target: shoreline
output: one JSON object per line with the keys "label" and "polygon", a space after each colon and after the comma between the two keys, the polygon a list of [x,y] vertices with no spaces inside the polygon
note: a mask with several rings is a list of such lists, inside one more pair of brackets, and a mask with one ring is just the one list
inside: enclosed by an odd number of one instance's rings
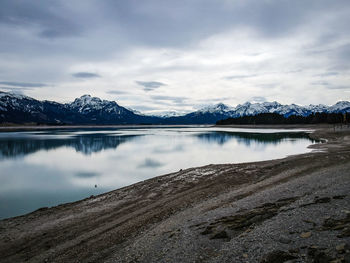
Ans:
{"label": "shoreline", "polygon": [[117,128],[115,129],[126,128],[124,129],[131,128],[163,128],[170,127],[174,128],[179,127],[179,128],[192,127],[213,127],[213,125],[178,125],[133,125],[130,124],[126,125],[37,125],[39,126],[33,125],[20,125],[0,126],[0,132],[7,131],[17,131],[36,130],[40,130],[63,129],[112,129]]}
{"label": "shoreline", "polygon": [[[318,125],[314,132],[308,135],[314,139],[327,139],[326,143],[311,146],[318,151],[268,161],[238,164],[206,165],[160,176],[90,198],[46,209],[39,209],[29,214],[8,219],[0,220],[0,262],[12,262],[28,260],[30,262],[65,262],[73,260],[77,262],[166,262],[222,262],[246,262],[260,262],[269,257],[293,257],[303,260],[303,253],[308,257],[313,258],[322,253],[337,260],[345,255],[350,240],[348,234],[341,238],[336,237],[344,230],[350,229],[349,221],[345,221],[350,213],[341,212],[350,210],[349,202],[350,178],[350,129],[336,130]],[[320,230],[325,227],[323,213],[332,219],[340,221],[344,219],[343,228]],[[281,225],[299,223],[287,231],[272,225],[274,220]],[[305,216],[304,210],[310,209],[311,217],[319,216],[312,220]],[[330,242],[324,240],[324,232],[332,237]],[[335,246],[345,244],[344,249],[338,251]],[[285,240],[279,240],[277,236],[283,236]],[[266,235],[266,231],[276,234]],[[280,217],[288,217],[284,221]],[[321,245],[328,246],[325,250]],[[326,198],[319,202],[319,198]]]}
{"label": "shoreline", "polygon": [[338,129],[343,126],[350,127],[346,125],[336,124],[283,124],[267,125],[263,124],[255,125],[227,125],[205,124],[190,124],[192,125],[181,124],[157,125],[159,124],[149,125],[136,125],[129,124],[125,125],[3,125],[5,126],[0,125],[0,132],[9,131],[15,131],[38,130],[63,129],[94,129],[105,128],[110,129],[117,128],[164,128],[169,127],[174,128],[178,127],[181,128],[202,127],[231,128],[264,129],[287,129],[285,130],[294,129],[319,129],[334,128]]}

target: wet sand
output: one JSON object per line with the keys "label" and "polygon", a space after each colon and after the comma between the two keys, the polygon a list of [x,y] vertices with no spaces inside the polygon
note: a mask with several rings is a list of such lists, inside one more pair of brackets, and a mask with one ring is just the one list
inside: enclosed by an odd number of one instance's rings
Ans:
{"label": "wet sand", "polygon": [[[41,209],[26,215],[0,221],[0,262],[217,262],[283,262],[289,260],[293,262],[316,262],[321,259],[338,262],[350,262],[350,130],[323,126],[312,126],[316,131],[310,135],[313,139],[324,139],[325,143],[313,145],[315,152],[269,161],[239,164],[211,165],[188,169],[157,177],[101,195],[47,209]],[[303,125],[293,128],[305,128]]]}

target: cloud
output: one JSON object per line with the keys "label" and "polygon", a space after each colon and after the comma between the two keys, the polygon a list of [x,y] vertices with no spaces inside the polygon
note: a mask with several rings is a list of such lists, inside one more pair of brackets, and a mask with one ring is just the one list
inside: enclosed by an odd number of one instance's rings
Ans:
{"label": "cloud", "polygon": [[155,81],[135,81],[138,85],[143,86],[145,91],[151,91],[158,88],[162,86],[166,86],[167,84],[161,82]]}
{"label": "cloud", "polygon": [[150,112],[154,110],[155,108],[155,106],[153,105],[148,106],[138,105],[129,105],[129,109],[130,108],[137,111],[144,112]]}
{"label": "cloud", "polygon": [[257,76],[257,74],[251,74],[247,75],[237,75],[227,76],[223,78],[227,80],[240,79],[253,78]]}
{"label": "cloud", "polygon": [[338,72],[330,71],[332,72],[327,72],[319,74],[316,74],[315,77],[321,77],[336,76],[340,74]]}
{"label": "cloud", "polygon": [[139,164],[138,167],[141,168],[155,168],[159,167],[164,166],[164,164],[156,160],[148,158],[147,158],[142,162],[144,163]]}
{"label": "cloud", "polygon": [[49,86],[47,84],[39,83],[22,82],[13,82],[5,81],[1,81],[0,84],[10,86],[25,88],[40,88]]}
{"label": "cloud", "polygon": [[79,72],[72,74],[73,77],[78,78],[98,78],[102,77],[98,74],[89,72]]}
{"label": "cloud", "polygon": [[260,96],[255,96],[250,99],[248,100],[251,102],[256,103],[260,103],[265,102],[268,100],[264,97]]}
{"label": "cloud", "polygon": [[335,90],[350,90],[350,86],[331,86],[327,87],[328,89]]}
{"label": "cloud", "polygon": [[[331,1],[327,0],[290,1],[270,0],[240,0],[236,1],[218,0],[185,1],[157,0],[140,1],[134,0],[122,1],[104,0],[47,1],[1,0],[0,5],[0,80],[14,80],[22,86],[2,85],[14,89],[22,88],[29,97],[66,102],[87,93],[110,100],[118,96],[118,103],[128,106],[138,105],[149,111],[192,110],[202,103],[212,103],[219,99],[232,106],[243,103],[250,98],[261,96],[284,103],[313,104],[334,104],[339,98],[350,99],[346,88],[349,82],[350,58],[350,2],[346,0]],[[322,92],[311,83],[326,80],[331,85],[318,87],[327,91]],[[36,87],[23,86],[23,83],[51,84],[46,86]],[[101,76],[89,75],[71,76],[80,73],[96,74],[96,68]],[[154,95],[169,96],[154,98],[148,96],[144,91]]]}
{"label": "cloud", "polygon": [[77,177],[84,178],[90,178],[95,177],[100,175],[99,173],[95,172],[89,172],[81,171],[83,172],[79,172],[75,173],[76,178]]}
{"label": "cloud", "polygon": [[117,95],[128,94],[129,94],[129,93],[125,91],[113,90],[109,90],[105,92],[108,94]]}
{"label": "cloud", "polygon": [[182,103],[188,98],[184,97],[170,96],[157,95],[152,96],[150,97],[155,100],[166,101],[170,101],[176,103]]}
{"label": "cloud", "polygon": [[[70,15],[71,11],[69,8],[62,8],[65,6],[58,2],[60,1],[50,3],[50,4],[42,0],[32,2],[17,0],[1,0],[0,17],[0,23],[11,25],[15,25],[17,27],[22,27],[34,29],[36,30],[38,36],[45,38],[70,37],[77,36],[79,33],[79,26]],[[59,11],[65,9],[64,13]]]}
{"label": "cloud", "polygon": [[31,89],[29,88],[17,88],[9,87],[11,88],[7,87],[0,87],[0,91],[3,90],[7,91],[5,92],[9,92],[11,93],[24,95],[24,91],[29,90]]}
{"label": "cloud", "polygon": [[311,82],[311,85],[318,86],[328,86],[331,84],[329,82],[325,81],[314,81],[316,82]]}

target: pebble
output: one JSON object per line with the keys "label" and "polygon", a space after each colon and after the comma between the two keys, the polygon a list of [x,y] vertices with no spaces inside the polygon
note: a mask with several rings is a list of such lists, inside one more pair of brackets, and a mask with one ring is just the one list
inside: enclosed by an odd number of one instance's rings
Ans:
{"label": "pebble", "polygon": [[311,236],[311,232],[304,232],[300,234],[300,237],[303,238],[309,238]]}
{"label": "pebble", "polygon": [[337,246],[336,245],[336,250],[339,252],[341,252],[345,250],[345,243],[344,243],[342,244],[341,244]]}
{"label": "pebble", "polygon": [[285,237],[286,236],[281,236],[278,240],[280,243],[287,244],[291,243],[291,240]]}

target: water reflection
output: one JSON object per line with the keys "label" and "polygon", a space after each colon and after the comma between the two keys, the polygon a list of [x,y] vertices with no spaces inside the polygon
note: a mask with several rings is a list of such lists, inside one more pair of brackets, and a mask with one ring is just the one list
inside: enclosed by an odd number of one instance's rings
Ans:
{"label": "water reflection", "polygon": [[305,139],[309,140],[313,143],[316,141],[311,140],[305,132],[287,133],[255,133],[235,132],[231,132],[215,131],[217,132],[204,133],[196,134],[195,136],[202,141],[208,143],[216,143],[222,145],[233,139],[235,139],[238,143],[242,143],[248,146],[253,143],[270,144],[279,144],[283,141],[287,140],[294,141],[297,139]]}
{"label": "water reflection", "polygon": [[51,206],[84,198],[111,190],[160,175],[191,167],[205,165],[213,163],[233,163],[257,161],[278,158],[308,151],[307,146],[313,143],[305,133],[288,133],[274,130],[248,133],[243,130],[203,128],[163,128],[144,129],[109,129],[65,130],[0,133],[0,219],[29,212],[43,206]]}
{"label": "water reflection", "polygon": [[38,138],[0,138],[0,160],[6,158],[12,158],[22,156],[29,154],[34,153],[38,151],[43,150],[49,151],[61,147],[70,147],[74,148],[76,152],[82,153],[86,155],[90,155],[107,149],[115,149],[121,144],[133,139],[138,135],[111,136],[107,134],[87,134],[85,135],[73,136],[69,138],[46,138],[42,139]]}
{"label": "water reflection", "polygon": [[[68,138],[60,136],[59,132],[55,131],[52,133],[40,133],[38,137],[33,136],[27,137],[0,137],[0,160],[6,158],[13,158],[23,156],[34,153],[41,150],[47,151],[62,147],[70,147],[74,148],[76,152],[88,155],[108,149],[115,149],[121,144],[131,140],[138,136],[144,135],[115,135],[100,133],[94,133],[79,135],[68,136]],[[292,141],[298,139],[307,139],[313,143],[316,141],[309,139],[306,133],[259,133],[231,132],[216,131],[212,132],[200,132],[192,135],[204,143],[215,143],[221,145],[225,144],[234,139],[239,143],[242,143],[248,146],[253,143],[272,144],[278,144],[287,139]],[[171,149],[157,148],[153,152],[164,152],[183,151],[182,145],[178,145]],[[143,166],[158,166],[159,162],[149,159]],[[50,135],[49,137],[42,137],[43,134]]]}

